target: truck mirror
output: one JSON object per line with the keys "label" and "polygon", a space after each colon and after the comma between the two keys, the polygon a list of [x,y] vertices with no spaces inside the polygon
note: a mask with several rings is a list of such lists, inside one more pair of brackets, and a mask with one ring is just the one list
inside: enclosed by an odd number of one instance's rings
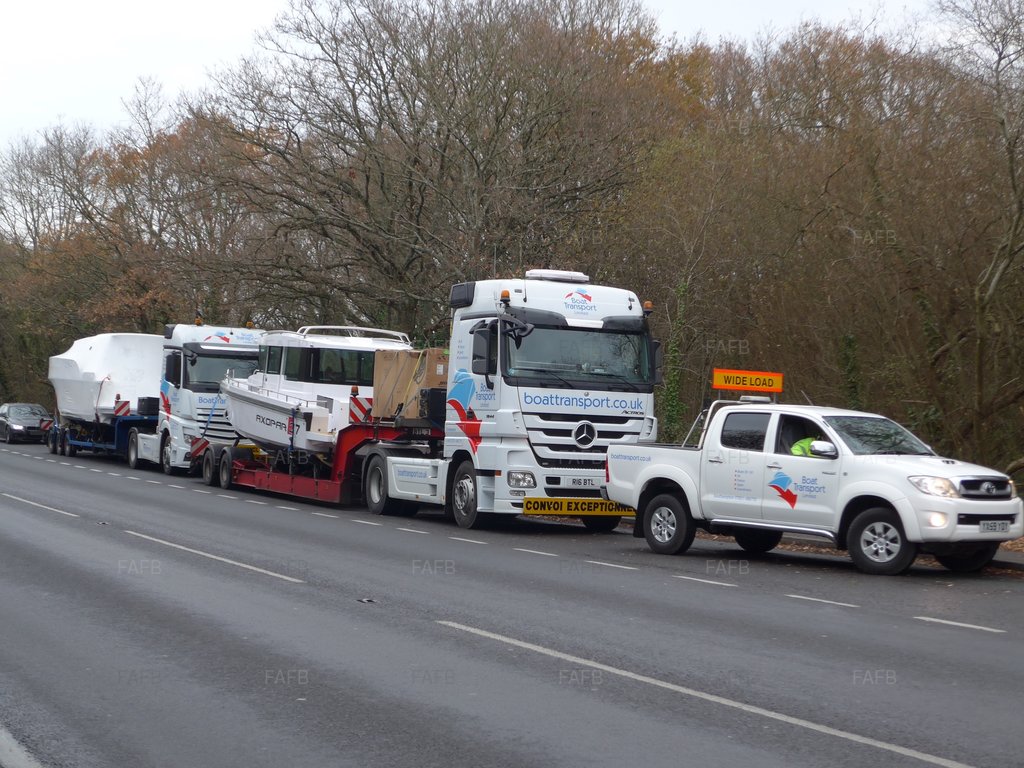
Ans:
{"label": "truck mirror", "polygon": [[651,343],[654,356],[654,370],[653,383],[657,385],[663,383],[664,352],[660,341],[652,339]]}
{"label": "truck mirror", "polygon": [[833,459],[838,457],[838,452],[836,446],[831,442],[823,440],[815,440],[810,444],[809,451],[812,456]]}
{"label": "truck mirror", "polygon": [[496,373],[496,370],[492,370],[492,358],[496,360],[491,347],[492,341],[492,330],[495,320],[491,323],[479,325],[473,329],[473,343],[471,367],[472,373],[478,375],[490,375]]}

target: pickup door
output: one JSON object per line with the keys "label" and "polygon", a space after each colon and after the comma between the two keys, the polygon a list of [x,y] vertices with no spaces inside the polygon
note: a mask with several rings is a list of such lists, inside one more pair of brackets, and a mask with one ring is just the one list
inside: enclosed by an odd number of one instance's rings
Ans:
{"label": "pickup door", "polygon": [[745,520],[761,520],[765,486],[766,458],[764,449],[772,414],[744,409],[723,413],[724,417],[716,420],[705,440],[701,470],[701,506],[705,519],[726,518]]}
{"label": "pickup door", "polygon": [[800,415],[780,413],[773,416],[768,446],[765,452],[765,467],[762,514],[765,521],[823,529],[834,529],[836,525],[841,458],[795,455],[791,452],[793,444],[807,437],[838,443],[825,427],[815,419]]}

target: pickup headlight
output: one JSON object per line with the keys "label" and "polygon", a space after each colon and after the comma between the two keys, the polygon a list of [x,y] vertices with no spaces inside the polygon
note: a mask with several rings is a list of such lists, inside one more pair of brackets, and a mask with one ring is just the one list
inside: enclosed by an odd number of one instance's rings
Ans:
{"label": "pickup headlight", "polygon": [[959,498],[960,495],[956,487],[949,479],[941,477],[925,476],[912,476],[907,479],[920,491],[925,494],[948,498]]}
{"label": "pickup headlight", "polygon": [[530,472],[526,471],[509,471],[507,477],[507,481],[510,488],[536,488],[536,483],[534,475]]}

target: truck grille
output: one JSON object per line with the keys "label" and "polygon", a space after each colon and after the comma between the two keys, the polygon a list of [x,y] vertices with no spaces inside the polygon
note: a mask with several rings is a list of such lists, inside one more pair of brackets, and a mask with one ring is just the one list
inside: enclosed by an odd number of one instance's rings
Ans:
{"label": "truck grille", "polygon": [[959,481],[959,492],[962,497],[977,500],[1005,500],[1011,498],[1012,494],[1011,486],[1008,480],[997,477],[981,477],[977,478],[964,478]]}
{"label": "truck grille", "polygon": [[577,414],[523,414],[530,444],[539,465],[546,468],[567,469],[603,469],[606,454],[609,447],[616,444],[631,444],[636,442],[644,426],[644,419],[625,416],[597,416],[582,418]]}
{"label": "truck grille", "polygon": [[224,407],[214,408],[212,417],[209,408],[197,408],[197,426],[200,433],[208,439],[218,441],[233,441],[239,436],[225,416],[225,411]]}

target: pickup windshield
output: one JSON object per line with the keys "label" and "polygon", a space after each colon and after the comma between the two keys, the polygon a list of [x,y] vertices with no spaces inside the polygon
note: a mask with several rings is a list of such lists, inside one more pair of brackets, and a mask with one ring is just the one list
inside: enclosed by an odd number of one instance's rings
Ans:
{"label": "pickup windshield", "polygon": [[644,333],[560,327],[536,326],[528,335],[506,337],[505,373],[521,380],[535,380],[539,383],[558,386],[595,387],[633,391],[650,391],[652,380],[648,337]]}
{"label": "pickup windshield", "polygon": [[826,423],[835,430],[848,448],[856,455],[886,454],[909,455],[934,455],[926,445],[910,432],[898,424],[886,418],[863,416],[833,416],[825,418]]}

